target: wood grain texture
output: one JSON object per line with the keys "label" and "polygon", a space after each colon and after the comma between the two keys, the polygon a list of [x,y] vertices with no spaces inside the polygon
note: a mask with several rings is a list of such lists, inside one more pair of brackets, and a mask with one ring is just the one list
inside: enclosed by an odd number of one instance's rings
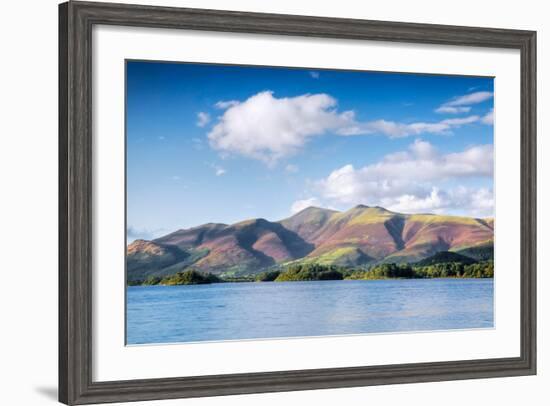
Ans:
{"label": "wood grain texture", "polygon": [[[536,32],[527,31],[297,16],[98,3],[70,2],[59,5],[59,301],[59,401],[68,404],[81,404],[223,395],[328,388],[525,375],[536,374],[536,72]],[[520,357],[496,359],[272,372],[107,382],[92,382],[92,373],[92,211],[91,32],[94,24],[203,30],[260,34],[294,35],[315,37],[519,49],[521,54],[521,351]]]}
{"label": "wood grain texture", "polygon": [[58,211],[58,234],[58,262],[59,270],[58,287],[59,291],[58,306],[59,315],[58,320],[59,337],[58,342],[58,387],[59,399],[65,403],[68,401],[67,389],[70,385],[68,381],[70,378],[68,372],[70,368],[68,361],[68,347],[69,343],[68,330],[68,282],[68,213],[68,167],[67,163],[68,153],[67,145],[68,137],[68,85],[67,74],[68,62],[67,3],[59,6],[59,79],[58,116],[59,125],[58,150],[59,178],[58,183],[59,204]]}

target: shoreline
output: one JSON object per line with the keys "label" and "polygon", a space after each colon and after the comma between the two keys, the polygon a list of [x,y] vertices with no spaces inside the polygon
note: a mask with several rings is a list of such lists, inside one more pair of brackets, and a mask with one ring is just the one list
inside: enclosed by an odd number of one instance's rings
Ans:
{"label": "shoreline", "polygon": [[226,284],[234,284],[245,283],[262,284],[268,282],[282,283],[305,282],[329,282],[340,281],[344,282],[353,281],[363,282],[378,281],[395,281],[418,280],[493,280],[495,277],[464,277],[450,276],[448,277],[403,278],[405,277],[397,278],[381,278],[359,279],[354,278],[334,279],[300,280],[270,281],[260,281],[252,279],[244,280],[221,280],[216,282],[198,283],[165,284],[157,283],[159,284],[127,284],[126,287],[142,287],[161,286],[165,287],[176,286],[192,286],[203,285]]}
{"label": "shoreline", "polygon": [[127,281],[127,285],[187,285],[221,283],[307,281],[340,280],[377,280],[400,279],[419,279],[452,278],[456,279],[471,278],[494,278],[494,261],[480,261],[467,263],[457,262],[448,262],[428,263],[422,262],[410,264],[406,263],[401,264],[389,263],[376,265],[370,268],[357,268],[333,265],[307,264],[292,264],[285,267],[277,268],[254,274],[246,274],[239,276],[229,273],[217,275],[210,273],[206,273],[193,269],[186,269],[167,276],[150,276],[146,279],[138,279]]}

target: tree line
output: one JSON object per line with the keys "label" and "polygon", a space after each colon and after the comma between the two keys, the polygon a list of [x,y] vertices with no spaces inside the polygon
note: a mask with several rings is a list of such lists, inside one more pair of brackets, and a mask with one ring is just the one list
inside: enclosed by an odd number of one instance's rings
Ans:
{"label": "tree line", "polygon": [[128,285],[131,286],[146,285],[144,286],[162,285],[166,286],[185,285],[207,284],[224,282],[222,279],[212,274],[199,272],[193,269],[177,272],[176,274],[164,277],[152,276],[144,280],[138,280],[129,282]]}
{"label": "tree line", "polygon": [[405,264],[387,263],[375,265],[369,268],[351,268],[332,265],[308,264],[293,264],[283,269],[264,272],[258,275],[256,280],[261,282],[274,281],[299,281],[352,279],[357,280],[398,279],[431,278],[492,278],[494,274],[494,266],[493,261],[484,261],[471,264],[465,264],[458,262],[451,262],[441,263],[425,266],[416,266],[412,264]]}
{"label": "tree line", "polygon": [[423,266],[407,263],[403,264],[389,263],[378,264],[367,268],[353,268],[334,265],[324,265],[312,263],[306,264],[291,264],[287,266],[262,272],[256,276],[232,277],[224,278],[208,273],[202,273],[193,269],[177,272],[176,274],[164,277],[154,276],[144,280],[128,282],[128,285],[162,285],[166,286],[204,284],[228,282],[247,282],[251,281],[266,282],[305,281],[340,280],[348,279],[353,280],[406,279],[435,278],[494,278],[494,265],[493,260],[467,264],[456,262],[445,262]]}

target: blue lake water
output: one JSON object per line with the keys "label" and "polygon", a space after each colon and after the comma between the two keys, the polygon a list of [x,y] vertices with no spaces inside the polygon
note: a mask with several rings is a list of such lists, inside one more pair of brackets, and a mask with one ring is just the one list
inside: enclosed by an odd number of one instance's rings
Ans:
{"label": "blue lake water", "polygon": [[302,282],[227,283],[204,285],[170,286],[139,286],[127,288],[127,344],[175,343],[184,342],[315,336],[456,329],[491,328],[494,322],[493,307],[493,279],[426,279],[421,280],[330,281]]}

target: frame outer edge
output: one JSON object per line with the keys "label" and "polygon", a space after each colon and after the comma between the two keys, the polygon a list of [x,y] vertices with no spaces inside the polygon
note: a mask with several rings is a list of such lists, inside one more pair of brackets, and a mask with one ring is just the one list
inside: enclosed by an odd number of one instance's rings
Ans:
{"label": "frame outer edge", "polygon": [[68,90],[69,86],[68,67],[69,43],[68,22],[69,3],[63,3],[58,5],[58,61],[59,65],[58,80],[58,187],[59,194],[58,207],[58,226],[59,230],[58,249],[58,287],[59,291],[58,348],[59,353],[58,366],[58,400],[63,403],[68,404],[71,398],[70,394],[72,383],[70,375],[72,368],[70,364],[70,356],[69,319],[70,303],[68,299],[69,268],[68,263],[68,220],[68,145],[69,101]]}
{"label": "frame outer edge", "polygon": [[523,350],[528,364],[529,374],[536,375],[537,371],[537,331],[536,324],[537,280],[536,273],[537,263],[536,259],[537,223],[537,136],[536,106],[537,98],[537,62],[536,58],[537,32],[531,32],[526,38],[521,51],[522,77],[522,102],[526,104],[522,109],[522,150],[524,162],[522,164],[522,199],[524,199],[522,210],[523,222],[522,227],[524,248],[521,253],[525,257],[522,265],[525,273],[522,277],[522,284],[526,286],[522,288],[523,300],[522,308],[525,327],[525,344]]}
{"label": "frame outer edge", "polygon": [[92,382],[93,355],[92,350],[92,298],[93,282],[92,278],[93,262],[92,252],[93,248],[92,232],[93,228],[92,208],[93,204],[92,185],[93,178],[92,139],[92,22],[89,15],[80,3],[70,1],[69,32],[72,43],[70,66],[71,94],[70,115],[71,130],[69,134],[69,153],[70,165],[69,178],[71,190],[69,195],[74,198],[69,208],[72,219],[70,225],[71,241],[74,245],[70,252],[72,279],[71,283],[72,295],[71,299],[74,307],[71,332],[75,335],[73,380],[74,378],[73,404],[81,404],[89,393]]}
{"label": "frame outer edge", "polygon": [[[291,14],[274,14],[253,12],[172,7],[79,1],[69,1],[86,11],[92,19],[103,19],[102,23],[123,26],[163,28],[183,28],[195,30],[300,36],[308,37],[352,39],[409,43],[459,45],[506,48],[519,48],[524,40],[520,37],[530,33],[530,31],[493,28],[402,22],[297,15]],[[130,10],[135,12],[129,15]]]}
{"label": "frame outer edge", "polygon": [[92,248],[92,220],[91,213],[92,203],[91,116],[91,95],[90,91],[91,77],[91,23],[79,2],[68,1],[59,5],[59,226],[59,386],[59,401],[68,405],[81,404],[88,393],[91,385],[91,332]]}
{"label": "frame outer edge", "polygon": [[[103,402],[130,401],[315,389],[511,376],[536,374],[536,155],[536,32],[529,31],[313,17],[238,12],[69,1],[59,6],[59,301],[59,401],[70,405]],[[179,378],[165,378],[130,381],[92,382],[92,133],[91,120],[92,24],[105,24],[148,27],[309,36],[521,49],[521,158],[522,207],[521,222],[521,354],[519,358],[484,359],[469,361],[315,370],[305,370]]]}
{"label": "frame outer edge", "polygon": [[534,195],[532,199],[531,206],[533,210],[531,244],[533,250],[530,254],[532,263],[532,268],[530,284],[531,290],[530,322],[531,330],[531,343],[530,343],[532,366],[532,374],[537,375],[537,344],[538,340],[537,333],[537,192],[536,194],[537,186],[537,32],[535,31],[532,36],[531,47],[530,49],[531,53],[530,67],[532,70],[531,84],[530,88],[531,102],[530,112],[532,145],[531,146],[531,159],[532,171],[531,175],[532,179],[531,187]]}

